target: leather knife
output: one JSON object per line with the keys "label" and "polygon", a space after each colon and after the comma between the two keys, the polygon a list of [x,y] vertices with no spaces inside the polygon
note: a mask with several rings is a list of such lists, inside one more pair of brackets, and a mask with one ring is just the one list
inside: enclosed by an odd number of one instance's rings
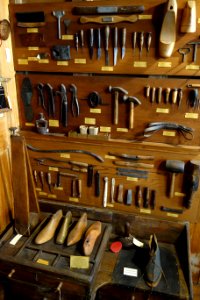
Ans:
{"label": "leather knife", "polygon": [[68,107],[67,92],[66,88],[64,84],[61,84],[60,90],[61,96],[61,121],[64,127],[67,127],[68,123],[68,116],[67,118],[68,111]]}
{"label": "leather knife", "polygon": [[97,30],[97,59],[99,60],[101,57],[101,30],[99,27]]}
{"label": "leather knife", "polygon": [[110,27],[107,25],[105,28],[105,65],[108,66],[109,64],[109,41],[110,31]]}
{"label": "leather knife", "polygon": [[123,60],[125,56],[126,44],[126,31],[127,33],[126,28],[122,28],[122,50],[121,57]]}

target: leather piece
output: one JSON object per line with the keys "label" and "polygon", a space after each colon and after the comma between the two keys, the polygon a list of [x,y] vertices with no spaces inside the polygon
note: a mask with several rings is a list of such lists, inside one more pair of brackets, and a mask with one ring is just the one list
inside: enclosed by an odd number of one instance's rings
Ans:
{"label": "leather piece", "polygon": [[21,93],[21,97],[24,105],[24,109],[25,117],[26,121],[31,122],[33,121],[34,117],[33,108],[32,110],[31,102],[33,94],[33,87],[31,82],[29,78],[27,77],[25,77],[22,82]]}

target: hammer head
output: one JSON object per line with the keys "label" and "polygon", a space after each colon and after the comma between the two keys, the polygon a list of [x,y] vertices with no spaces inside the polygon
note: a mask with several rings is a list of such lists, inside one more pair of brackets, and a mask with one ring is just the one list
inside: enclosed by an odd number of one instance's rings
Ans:
{"label": "hammer head", "polygon": [[109,86],[108,89],[109,92],[116,92],[121,93],[119,92],[126,94],[127,96],[128,92],[128,91],[123,88],[119,87],[115,87]]}
{"label": "hammer head", "polygon": [[176,173],[182,173],[184,172],[185,164],[183,161],[177,160],[167,160],[166,163],[166,168],[169,172]]}
{"label": "hammer head", "polygon": [[123,96],[123,100],[124,102],[128,101],[130,103],[131,102],[135,104],[136,105],[141,105],[141,101],[137,98],[133,96],[129,96],[125,95]]}

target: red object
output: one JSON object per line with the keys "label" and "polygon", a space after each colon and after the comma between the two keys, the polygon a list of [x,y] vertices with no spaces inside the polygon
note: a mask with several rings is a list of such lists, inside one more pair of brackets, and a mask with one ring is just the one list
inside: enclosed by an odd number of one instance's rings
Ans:
{"label": "red object", "polygon": [[110,250],[115,253],[118,253],[122,248],[122,243],[119,241],[115,241],[117,242],[113,242],[110,246]]}

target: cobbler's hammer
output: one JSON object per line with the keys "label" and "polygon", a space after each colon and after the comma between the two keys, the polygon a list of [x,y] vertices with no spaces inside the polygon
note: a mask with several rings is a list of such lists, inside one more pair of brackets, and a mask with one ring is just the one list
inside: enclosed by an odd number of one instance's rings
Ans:
{"label": "cobbler's hammer", "polygon": [[197,41],[193,41],[186,44],[194,46],[193,47],[193,60],[191,61],[196,62],[197,57],[197,53],[198,45],[200,45],[200,40],[195,40]]}
{"label": "cobbler's hammer", "polygon": [[182,173],[184,172],[185,164],[183,161],[177,160],[167,160],[166,163],[166,168],[170,173],[171,171],[171,180],[169,193],[169,197],[172,198],[174,194],[175,177],[177,173]]}
{"label": "cobbler's hammer", "polygon": [[134,127],[134,110],[135,106],[140,105],[141,105],[141,101],[138,98],[131,96],[124,95],[123,97],[123,101],[128,101],[130,103],[129,116],[129,129],[133,129]]}
{"label": "cobbler's hammer", "polygon": [[119,94],[121,93],[127,95],[128,93],[128,91],[123,88],[119,87],[115,87],[109,86],[108,89],[109,92],[114,92],[114,124],[116,125],[118,124],[119,112],[119,107],[118,109],[119,103]]}

